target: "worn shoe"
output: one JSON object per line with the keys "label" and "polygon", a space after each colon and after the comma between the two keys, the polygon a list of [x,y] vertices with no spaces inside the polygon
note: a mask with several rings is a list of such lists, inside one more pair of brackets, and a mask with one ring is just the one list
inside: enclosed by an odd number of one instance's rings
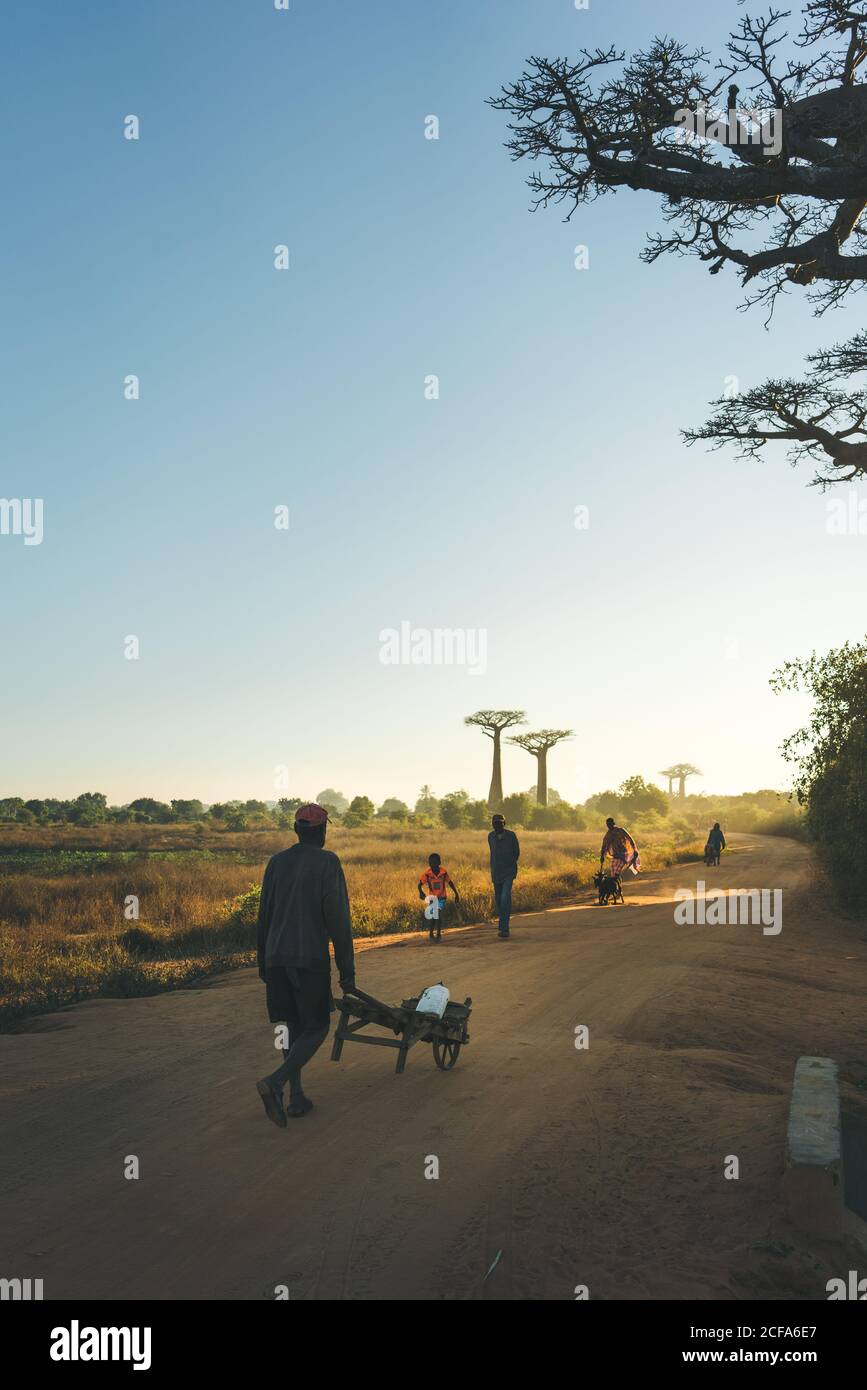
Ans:
{"label": "worn shoe", "polygon": [[313,1107],[313,1102],[306,1095],[291,1101],[286,1110],[286,1115],[291,1118],[300,1118],[307,1114]]}
{"label": "worn shoe", "polygon": [[283,1106],[282,1091],[275,1087],[267,1077],[256,1082],[257,1091],[262,1099],[266,1114],[275,1125],[285,1128],[287,1124],[286,1114]]}

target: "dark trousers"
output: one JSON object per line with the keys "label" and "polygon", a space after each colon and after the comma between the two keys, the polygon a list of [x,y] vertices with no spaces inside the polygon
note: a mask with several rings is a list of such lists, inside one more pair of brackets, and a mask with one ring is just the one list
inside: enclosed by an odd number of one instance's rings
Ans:
{"label": "dark trousers", "polygon": [[504,938],[510,935],[510,919],[512,904],[511,900],[512,894],[512,885],[513,879],[508,879],[493,882],[495,902],[499,920],[499,935]]}
{"label": "dark trousers", "polygon": [[284,1063],[272,1076],[272,1080],[281,1087],[288,1080],[290,1091],[290,1100],[299,1099],[303,1094],[301,1075],[302,1067],[308,1063],[327,1037],[329,1029],[329,1023],[322,1026],[299,1031],[289,1028],[289,1045],[283,1049]]}
{"label": "dark trousers", "polygon": [[267,1003],[271,1022],[286,1022],[288,1030],[288,1045],[283,1049],[284,1063],[269,1077],[273,1084],[281,1088],[288,1080],[291,1100],[302,1096],[301,1070],[311,1059],[327,1037],[330,1025],[330,1013],[333,1006],[330,987],[330,971],[288,967],[271,967],[266,972]]}

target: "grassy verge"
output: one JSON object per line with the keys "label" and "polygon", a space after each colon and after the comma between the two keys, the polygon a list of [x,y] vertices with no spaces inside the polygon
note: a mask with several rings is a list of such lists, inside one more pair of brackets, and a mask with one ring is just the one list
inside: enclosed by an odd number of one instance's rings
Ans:
{"label": "grassy verge", "polygon": [[[93,997],[134,997],[186,986],[203,977],[253,963],[260,865],[172,855],[171,859],[147,857],[72,867],[69,873],[33,871],[33,865],[0,879],[0,1029],[8,1029],[17,1019]],[[491,887],[486,868],[480,865],[480,836],[469,832],[436,833],[417,831],[355,837],[334,845],[344,862],[352,904],[354,936],[369,937],[424,929],[422,910],[415,886],[429,850],[437,848],[461,891],[462,901],[450,919],[454,924],[478,922],[492,915]],[[540,910],[588,890],[599,857],[588,848],[599,839],[572,832],[530,833],[522,836],[522,864],[513,895],[515,912]],[[642,848],[643,867],[650,871],[701,857],[700,842],[679,845],[659,843]],[[140,920],[126,922],[123,909],[133,893],[140,901]]]}

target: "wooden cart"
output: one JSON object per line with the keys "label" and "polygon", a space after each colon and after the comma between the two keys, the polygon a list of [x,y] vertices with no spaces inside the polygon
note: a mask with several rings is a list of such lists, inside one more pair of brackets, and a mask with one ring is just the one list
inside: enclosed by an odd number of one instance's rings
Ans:
{"label": "wooden cart", "polygon": [[[438,1068],[445,1071],[452,1069],[458,1060],[461,1047],[469,1041],[467,1026],[473,999],[467,998],[462,1005],[449,1001],[442,1018],[415,1012],[419,997],[404,1000],[399,1007],[386,1004],[354,988],[335,1001],[340,1017],[334,1036],[331,1060],[340,1060],[344,1042],[349,1041],[396,1049],[398,1053],[395,1068],[395,1074],[403,1073],[408,1050],[419,1041],[432,1044],[433,1056]],[[398,1036],[389,1038],[361,1033],[369,1025],[389,1030]]]}

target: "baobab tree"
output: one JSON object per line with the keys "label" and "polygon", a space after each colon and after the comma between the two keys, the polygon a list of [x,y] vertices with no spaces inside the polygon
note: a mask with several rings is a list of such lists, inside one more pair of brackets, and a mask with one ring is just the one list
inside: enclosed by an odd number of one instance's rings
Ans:
{"label": "baobab tree", "polygon": [[678,796],[682,798],[686,796],[685,784],[688,776],[703,776],[701,770],[690,763],[678,763],[662,771],[661,775],[666,776],[669,780],[668,794],[672,796],[672,779],[678,779]]}
{"label": "baobab tree", "polygon": [[502,734],[505,729],[526,723],[525,711],[517,710],[481,710],[465,718],[464,724],[480,728],[485,735],[493,740],[493,762],[492,777],[488,797],[488,806],[492,811],[502,809],[503,793],[501,759],[501,744]]}
{"label": "baobab tree", "polygon": [[537,770],[536,791],[537,803],[542,806],[548,806],[547,780],[547,752],[558,743],[573,736],[574,731],[570,729],[562,730],[546,729],[510,737],[508,741],[519,746],[533,755],[537,760]]}
{"label": "baobab tree", "polygon": [[[803,380],[770,379],[759,386],[732,397],[724,396],[711,403],[715,412],[700,429],[682,431],[688,445],[707,440],[714,450],[732,443],[741,457],[757,459],[769,441],[786,441],[791,464],[808,459],[819,463],[812,482],[824,491],[835,482],[852,481],[867,475],[867,332],[861,331],[848,341],[806,356],[810,374]],[[860,376],[861,381],[843,390],[838,382]]]}
{"label": "baobab tree", "polygon": [[[650,264],[664,255],[697,256],[715,276],[731,269],[749,289],[745,303],[765,305],[770,319],[778,294],[804,288],[820,315],[867,281],[867,0],[804,0],[799,28],[788,34],[789,12],[773,10],[758,19],[744,14],[717,60],[664,36],[630,58],[614,47],[582,50],[577,60],[530,58],[520,79],[502,88],[490,104],[511,117],[507,147],[515,159],[539,161],[528,181],[535,196],[534,206],[567,205],[567,221],[580,206],[618,189],[647,190],[664,199],[665,234],[651,235],[641,257]],[[857,435],[864,417],[862,396],[841,388],[827,401],[792,383],[769,382],[733,406],[728,402],[694,438],[754,443],[781,437],[828,454],[843,478],[867,471],[865,451]],[[826,364],[832,369],[843,362],[832,355]]]}

